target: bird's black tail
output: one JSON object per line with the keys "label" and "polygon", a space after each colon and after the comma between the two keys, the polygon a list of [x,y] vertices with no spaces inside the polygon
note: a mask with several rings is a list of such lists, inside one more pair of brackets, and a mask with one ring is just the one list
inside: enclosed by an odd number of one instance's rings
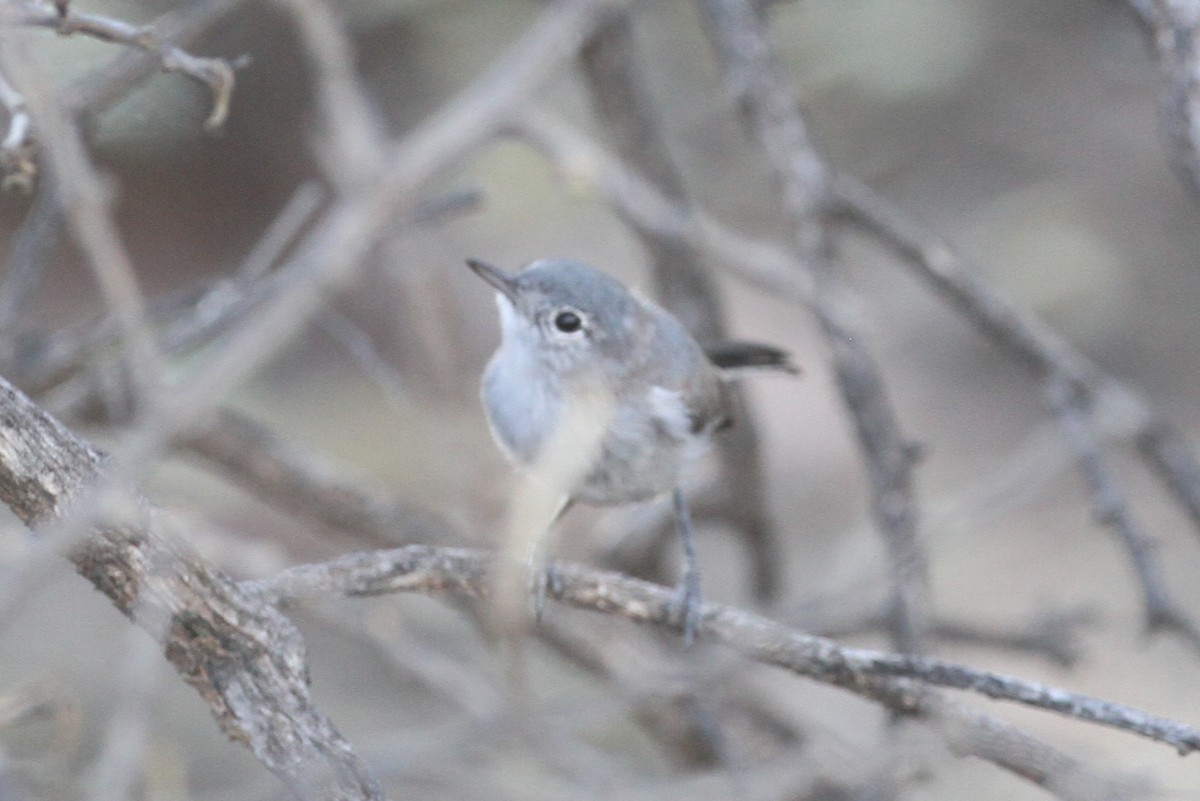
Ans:
{"label": "bird's black tail", "polygon": [[801,369],[791,361],[791,357],[789,353],[779,348],[759,343],[740,341],[724,341],[703,346],[704,350],[710,361],[721,371],[735,373],[746,371],[765,371],[782,372],[794,375],[801,374]]}

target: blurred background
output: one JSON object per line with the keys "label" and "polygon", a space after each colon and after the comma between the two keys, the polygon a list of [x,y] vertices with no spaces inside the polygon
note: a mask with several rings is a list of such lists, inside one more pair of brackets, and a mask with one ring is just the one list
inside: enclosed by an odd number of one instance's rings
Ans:
{"label": "blurred background", "polygon": [[[801,96],[815,145],[834,168],[859,178],[948,238],[995,287],[1036,313],[1110,374],[1138,388],[1174,423],[1200,442],[1200,204],[1171,171],[1159,117],[1159,70],[1137,17],[1115,0],[808,0],[771,5],[771,33]],[[668,797],[837,798],[861,767],[903,778],[889,795],[907,798],[1042,799],[1045,793],[989,765],[943,754],[933,736],[899,747],[880,710],[842,693],[716,652],[678,653],[627,623],[549,607],[550,621],[601,644],[620,668],[619,678],[591,676],[549,648],[534,647],[528,702],[544,724],[545,749],[515,746],[496,717],[506,698],[503,671],[491,647],[451,604],[399,596],[293,611],[308,640],[316,698],[365,757],[381,768],[393,797]],[[1200,722],[1199,655],[1171,636],[1145,636],[1138,587],[1123,550],[1093,519],[1085,491],[1035,380],[875,245],[845,236],[836,262],[860,296],[854,311],[881,364],[905,432],[924,448],[917,474],[920,532],[929,551],[933,601],[940,619],[1001,630],[1083,614],[1087,625],[1062,628],[1079,657],[1070,667],[1014,649],[939,643],[940,656]],[[648,289],[647,257],[632,234],[591,191],[561,182],[543,158],[518,142],[499,142],[465,163],[443,189],[480,191],[477,208],[403,233],[381,246],[321,319],[233,396],[229,404],[445,518],[467,543],[495,543],[516,478],[491,442],[478,399],[478,377],[499,336],[491,291],[462,265],[468,255],[513,268],[540,256],[576,257]],[[217,136],[202,133],[209,95],[180,75],[159,74],[97,122],[93,152],[113,182],[122,231],[148,296],[235,271],[294,189],[317,174],[312,89],[302,48],[268,4],[247,4],[193,53],[252,59],[239,73],[229,124]],[[806,369],[800,381],[767,377],[747,384],[783,559],[783,592],[767,615],[817,630],[883,602],[887,583],[883,549],[871,520],[863,465],[815,326],[804,310],[746,288],[712,265],[732,335],[784,345]],[[38,713],[14,718],[2,731],[8,760],[74,798],[122,700],[137,632],[65,563],[0,630],[0,693]],[[781,242],[786,233],[764,162],[743,136],[691,2],[661,0],[636,7],[639,60],[675,158],[696,203],[739,232]],[[355,39],[364,86],[391,133],[403,133],[479,73],[531,23],[541,4],[519,0],[361,0],[338,5]],[[165,462],[147,493],[196,521],[196,546],[239,578],[372,545],[274,510],[192,459]],[[197,697],[163,665],[152,667],[138,707],[151,732],[141,798],[273,798],[283,792],[245,750],[224,740]],[[1124,733],[968,698],[1100,769],[1144,781],[1153,798],[1200,798],[1196,759]],[[1121,444],[1110,451],[1137,519],[1155,539],[1172,590],[1186,610],[1200,615],[1200,547],[1183,514]],[[687,765],[639,728],[634,711],[649,697],[686,698],[718,723],[733,754],[722,767]],[[21,326],[49,332],[102,314],[101,300],[78,253],[65,241]],[[773,753],[731,709],[729,671],[737,673],[738,701],[770,706],[828,781],[815,790],[759,767]],[[706,597],[754,608],[747,555],[735,532],[699,521]],[[584,510],[567,520],[561,555],[596,563],[655,510]],[[108,59],[114,46],[44,33],[64,83]],[[564,74],[547,89],[545,103],[603,140],[578,74]],[[169,3],[78,1],[76,9],[147,23]],[[30,208],[29,198],[0,197],[0,237],[9,242]],[[882,634],[866,632],[849,642],[886,647]],[[103,444],[112,431],[84,429]]]}

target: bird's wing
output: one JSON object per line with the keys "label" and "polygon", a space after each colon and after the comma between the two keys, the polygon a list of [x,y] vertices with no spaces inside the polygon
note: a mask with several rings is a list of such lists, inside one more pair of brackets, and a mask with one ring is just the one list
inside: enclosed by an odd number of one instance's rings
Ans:
{"label": "bird's wing", "polygon": [[[695,435],[725,427],[730,421],[728,392],[716,368],[690,334],[674,317],[657,306],[646,304],[646,313],[650,316],[652,336],[643,338],[649,347],[636,369],[658,395],[657,406],[668,409],[667,399],[671,400],[670,407],[681,410],[687,433]],[[676,421],[664,419],[664,423],[671,424]]]}

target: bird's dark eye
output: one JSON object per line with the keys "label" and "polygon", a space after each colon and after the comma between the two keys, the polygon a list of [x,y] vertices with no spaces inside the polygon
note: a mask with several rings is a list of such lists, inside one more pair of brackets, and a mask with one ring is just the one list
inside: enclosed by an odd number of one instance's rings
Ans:
{"label": "bird's dark eye", "polygon": [[567,333],[572,333],[581,329],[582,325],[582,321],[579,315],[572,311],[562,311],[555,316],[554,321],[554,325],[560,332]]}

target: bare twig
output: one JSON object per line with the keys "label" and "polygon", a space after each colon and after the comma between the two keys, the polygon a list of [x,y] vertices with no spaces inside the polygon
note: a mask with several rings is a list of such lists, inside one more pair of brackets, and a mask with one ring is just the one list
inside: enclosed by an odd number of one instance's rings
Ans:
{"label": "bare twig", "polygon": [[[923,705],[928,698],[916,685],[894,682],[899,678],[975,692],[995,699],[1012,701],[1125,731],[1165,743],[1184,753],[1200,750],[1200,729],[1125,706],[1014,677],[982,671],[931,658],[844,647],[824,638],[801,634],[759,616],[719,604],[704,603],[697,633],[702,640],[725,643],[755,660],[846,689],[881,702],[901,713],[921,715],[929,710]],[[283,603],[326,597],[360,597],[402,592],[466,594],[475,597],[490,595],[494,555],[482,550],[409,545],[396,550],[350,554],[325,563],[295,566],[268,580],[245,582],[246,589],[272,602]],[[550,590],[551,596],[571,606],[611,614],[671,631],[671,589],[658,585],[569,563],[556,563],[556,583]]]}
{"label": "bare twig", "polygon": [[[164,518],[155,516],[149,526],[112,525],[98,530],[70,554],[79,571],[111,599],[114,604],[159,641],[173,667],[201,694],[226,735],[247,747],[302,798],[378,799],[383,797],[374,778],[327,717],[313,705],[308,692],[304,648],[298,632],[283,615],[251,598],[226,576],[170,542],[163,531]],[[0,412],[7,423],[0,430],[0,499],[29,524],[37,527],[65,515],[86,489],[102,479],[101,456],[0,378]]]}
{"label": "bare twig", "polygon": [[[93,115],[106,111],[122,99],[137,85],[162,68],[162,60],[158,53],[138,48],[130,49],[113,57],[107,64],[90,71],[68,87],[63,94],[64,103],[76,116]],[[183,48],[196,44],[201,37],[242,5],[246,0],[196,0],[157,18],[149,27],[160,44]]]}
{"label": "bare twig", "polygon": [[347,354],[362,374],[379,388],[394,409],[399,409],[402,399],[406,396],[405,383],[400,373],[381,351],[368,332],[352,318],[335,310],[330,309],[325,311],[316,321],[316,325]]}
{"label": "bare twig", "polygon": [[[275,286],[268,278],[269,272],[321,203],[321,192],[314,182],[299,187],[254,245],[233,278],[201,281],[152,299],[147,304],[146,314],[151,324],[158,332],[158,346],[165,354],[180,353],[207,343],[268,296]],[[70,378],[91,365],[93,369],[105,369],[95,364],[101,353],[110,348],[120,333],[118,322],[111,314],[57,331],[38,341],[22,355],[15,378],[26,391],[37,395]],[[64,394],[75,396],[75,406],[86,404],[94,382],[86,382],[87,386]]]}
{"label": "bare twig", "polygon": [[919,651],[928,604],[927,560],[918,537],[916,508],[910,479],[915,451],[903,434],[887,396],[882,373],[847,309],[848,292],[831,262],[832,243],[827,232],[831,193],[827,169],[811,143],[790,82],[776,61],[757,9],[747,0],[700,0],[699,4],[724,77],[771,168],[791,227],[793,250],[810,268],[814,286],[812,309],[824,335],[843,400],[853,420],[870,475],[873,513],[888,552],[893,594],[894,636],[898,646],[907,651]]}
{"label": "bare twig", "polygon": [[[248,253],[233,278],[204,279],[192,285],[149,299],[146,314],[157,333],[159,348],[166,354],[182,354],[209,343],[277,291],[278,281],[271,277],[271,270],[292,244],[306,223],[310,221],[321,200],[321,193],[313,182],[299,187]],[[97,369],[101,355],[113,346],[120,331],[111,315],[77,325],[71,326],[25,343],[13,379],[31,394],[38,395],[88,369]],[[432,224],[475,207],[479,194],[473,190],[456,190],[421,203],[399,224]],[[82,385],[59,393],[73,400],[58,404],[58,409],[82,407],[92,403],[93,382],[83,378]]]}
{"label": "bare twig", "polygon": [[1147,628],[1152,631],[1162,629],[1173,631],[1196,650],[1200,652],[1200,630],[1169,597],[1159,561],[1155,556],[1155,547],[1136,524],[1117,482],[1106,465],[1098,442],[1088,427],[1086,411],[1079,398],[1065,378],[1054,376],[1048,379],[1047,393],[1060,420],[1065,436],[1076,453],[1092,502],[1097,522],[1110,528],[1120,539],[1138,576],[1143,595],[1143,605]]}
{"label": "bare twig", "polygon": [[[686,213],[689,205],[682,176],[671,157],[637,69],[638,57],[633,44],[630,13],[612,18],[583,50],[582,59],[593,104],[614,140],[620,157],[653,182],[675,207]],[[722,504],[727,518],[746,540],[755,566],[755,590],[762,601],[774,598],[778,592],[780,560],[773,527],[766,514],[762,468],[759,458],[757,432],[740,388],[735,388],[732,398],[739,425],[718,441],[725,478],[719,486],[728,490]],[[726,335],[715,284],[701,262],[701,253],[690,241],[667,234],[629,214],[626,218],[651,256],[656,289],[663,304],[676,314],[701,342],[717,342]]]}
{"label": "bare twig", "polygon": [[114,18],[76,12],[68,6],[63,10],[39,0],[16,0],[10,13],[11,21],[20,25],[50,28],[62,35],[78,34],[138,49],[154,56],[164,70],[183,74],[207,86],[212,94],[212,108],[204,126],[211,130],[221,127],[227,117],[234,87],[234,69],[228,62],[222,59],[197,57],[170,43],[170,39],[160,36],[152,27],[140,27]]}

